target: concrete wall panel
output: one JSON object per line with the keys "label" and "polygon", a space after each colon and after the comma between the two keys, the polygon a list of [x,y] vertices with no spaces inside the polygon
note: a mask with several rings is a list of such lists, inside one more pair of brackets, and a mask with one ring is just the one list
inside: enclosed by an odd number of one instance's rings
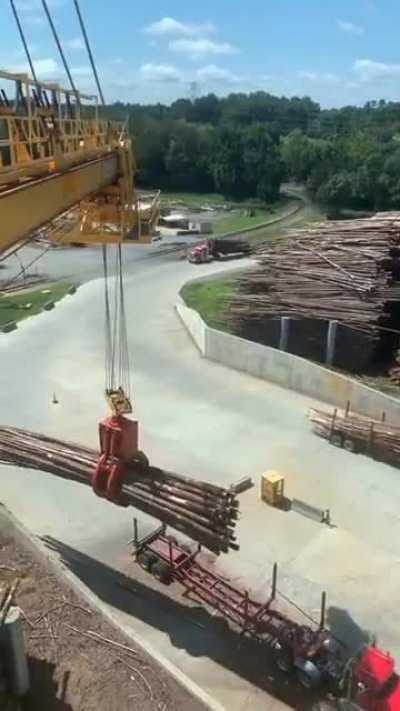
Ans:
{"label": "concrete wall panel", "polygon": [[389,422],[400,425],[400,400],[392,397],[368,387],[355,380],[297,356],[234,336],[208,327],[197,312],[179,303],[176,310],[200,351],[204,355],[211,360],[296,391],[334,406],[345,407],[350,399],[352,411],[379,419],[384,411]]}

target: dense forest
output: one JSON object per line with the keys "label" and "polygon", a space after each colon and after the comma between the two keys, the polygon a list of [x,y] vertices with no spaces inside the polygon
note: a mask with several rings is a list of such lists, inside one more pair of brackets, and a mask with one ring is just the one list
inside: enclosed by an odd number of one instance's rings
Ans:
{"label": "dense forest", "polygon": [[218,192],[230,199],[258,198],[264,201],[272,201],[278,198],[281,182],[294,179],[305,184],[312,198],[331,209],[346,208],[367,210],[400,208],[400,103],[386,102],[369,102],[363,107],[323,110],[309,98],[278,98],[261,91],[249,94],[231,94],[223,99],[211,94],[194,100],[180,99],[169,105],[141,105],[116,103],[106,108],[108,117],[129,121],[129,128],[135,142],[139,169],[140,186],[183,191]]}

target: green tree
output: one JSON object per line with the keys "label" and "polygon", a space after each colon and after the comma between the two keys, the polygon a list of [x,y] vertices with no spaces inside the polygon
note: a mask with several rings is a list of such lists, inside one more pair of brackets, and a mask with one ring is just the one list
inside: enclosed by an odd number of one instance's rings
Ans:
{"label": "green tree", "polygon": [[244,166],[243,175],[243,179],[246,185],[247,193],[258,197],[266,202],[276,200],[279,196],[281,183],[283,175],[283,167],[278,146],[271,137],[267,129],[262,124],[254,124],[245,131],[243,138],[243,160]]}

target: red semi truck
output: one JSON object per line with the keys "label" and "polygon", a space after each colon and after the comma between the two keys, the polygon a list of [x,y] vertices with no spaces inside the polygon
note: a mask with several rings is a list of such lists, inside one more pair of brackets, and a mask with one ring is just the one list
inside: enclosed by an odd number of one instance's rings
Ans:
{"label": "red semi truck", "polygon": [[243,238],[239,239],[217,238],[209,238],[194,247],[188,251],[187,256],[188,261],[195,264],[207,263],[215,259],[219,259],[249,256],[251,253],[251,248],[249,242]]}
{"label": "red semi truck", "polygon": [[192,551],[167,534],[165,525],[139,540],[136,520],[134,526],[134,556],[137,563],[161,582],[166,584],[177,582],[191,599],[218,612],[219,616],[247,635],[273,650],[278,668],[285,673],[294,673],[301,684],[309,690],[319,688],[328,699],[315,707],[321,709],[331,709],[375,711],[400,711],[400,681],[395,671],[395,661],[391,655],[374,646],[365,646],[356,657],[349,657],[344,653],[344,648],[325,627],[325,615],[326,595],[322,595],[321,618],[319,626],[312,627],[293,620],[277,605],[277,564],[273,570],[271,593],[264,603],[251,598],[248,592],[237,587],[208,567],[201,559],[201,546]]}

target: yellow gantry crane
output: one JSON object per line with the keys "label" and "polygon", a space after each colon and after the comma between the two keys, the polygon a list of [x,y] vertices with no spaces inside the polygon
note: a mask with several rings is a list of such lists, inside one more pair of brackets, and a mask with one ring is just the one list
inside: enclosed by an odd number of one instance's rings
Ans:
{"label": "yellow gantry crane", "polygon": [[159,215],[159,192],[139,196],[134,187],[135,163],[131,143],[124,124],[100,119],[97,98],[62,88],[57,84],[38,82],[24,74],[16,74],[0,71],[1,86],[13,85],[13,100],[5,87],[0,90],[0,254],[31,238],[32,234],[56,220],[49,234],[51,238],[67,242],[90,243],[150,243]]}
{"label": "yellow gantry crane", "polygon": [[[32,76],[0,71],[0,258],[4,258],[44,230],[48,238],[66,243],[102,244],[105,298],[105,343],[106,349],[105,392],[113,415],[100,425],[101,462],[97,474],[103,479],[110,474],[111,458],[115,475],[125,470],[120,461],[118,469],[115,461],[137,452],[137,423],[125,419],[124,415],[132,412],[129,377],[130,371],[123,280],[122,243],[139,244],[150,243],[159,217],[160,192],[138,194],[134,185],[136,166],[126,123],[114,122],[100,117],[97,97],[85,95],[77,90],[67,62],[46,0],[41,1],[63,63],[71,88],[66,90],[57,83],[43,83],[38,80],[14,1],[10,1]],[[74,0],[76,10],[102,105],[104,98],[78,1]],[[107,244],[115,244],[114,296],[111,303],[109,292],[109,270],[107,264]]]}

